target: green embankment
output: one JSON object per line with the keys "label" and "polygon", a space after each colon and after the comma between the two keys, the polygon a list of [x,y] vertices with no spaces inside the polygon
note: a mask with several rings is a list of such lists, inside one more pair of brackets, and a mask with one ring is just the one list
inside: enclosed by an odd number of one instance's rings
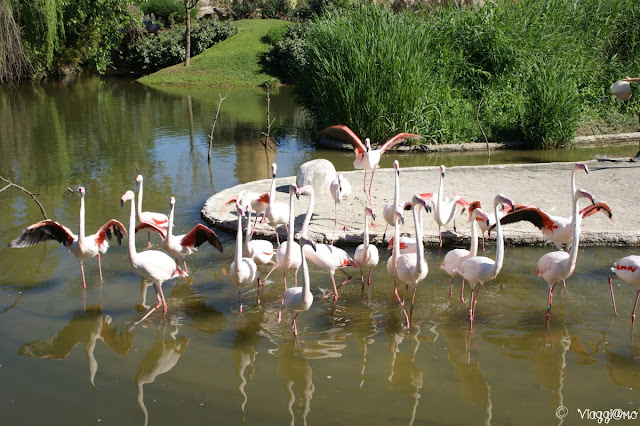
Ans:
{"label": "green embankment", "polygon": [[182,63],[161,70],[155,73],[142,77],[137,81],[149,85],[197,86],[242,87],[256,87],[261,85],[265,82],[272,84],[279,83],[278,79],[265,73],[259,63],[260,55],[268,51],[270,46],[261,40],[272,28],[290,25],[287,21],[268,19],[237,20],[232,23],[238,27],[238,32],[228,39],[217,44],[199,55],[192,57],[190,67],[185,67]]}

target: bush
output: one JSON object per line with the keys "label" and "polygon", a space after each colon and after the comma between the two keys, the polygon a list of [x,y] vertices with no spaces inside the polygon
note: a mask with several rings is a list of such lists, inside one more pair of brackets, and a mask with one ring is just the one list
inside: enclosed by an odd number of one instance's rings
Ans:
{"label": "bush", "polygon": [[294,82],[299,74],[306,64],[305,53],[305,30],[303,26],[299,24],[290,26],[285,30],[286,32],[277,39],[275,34],[268,34],[268,39],[273,46],[262,59],[263,65],[269,74],[276,76],[284,83],[287,84]]}
{"label": "bush", "polygon": [[[140,74],[148,74],[163,68],[183,62],[185,55],[185,26],[180,26],[170,30],[161,32],[156,35],[149,35],[138,39],[129,46],[130,53],[127,60],[132,72]],[[191,26],[191,56],[195,56],[206,49],[236,33],[237,29],[230,23],[213,20],[207,20]]]}
{"label": "bush", "polygon": [[[172,0],[148,0],[140,4],[141,9],[145,15],[155,14],[156,19],[161,18],[170,27],[176,24],[185,23],[185,7],[183,3]],[[190,13],[192,20],[196,17],[200,6],[196,6]]]}

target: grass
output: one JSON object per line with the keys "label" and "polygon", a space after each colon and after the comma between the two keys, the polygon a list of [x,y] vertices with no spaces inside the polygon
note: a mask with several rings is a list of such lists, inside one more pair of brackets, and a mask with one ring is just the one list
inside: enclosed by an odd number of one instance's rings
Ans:
{"label": "grass", "polygon": [[271,85],[281,83],[278,79],[265,73],[259,63],[260,56],[269,50],[270,46],[261,39],[268,34],[271,29],[278,27],[285,27],[291,23],[285,21],[272,19],[237,20],[232,23],[238,27],[237,34],[221,42],[199,55],[192,57],[190,66],[186,67],[182,64],[172,66],[141,78],[137,81],[152,86],[160,85],[185,86],[238,87],[257,87],[267,82]]}

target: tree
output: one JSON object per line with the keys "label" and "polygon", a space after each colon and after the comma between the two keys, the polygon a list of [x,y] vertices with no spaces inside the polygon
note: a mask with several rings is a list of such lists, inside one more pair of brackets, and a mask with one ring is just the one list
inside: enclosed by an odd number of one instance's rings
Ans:
{"label": "tree", "polygon": [[0,82],[7,80],[18,80],[30,76],[33,71],[30,61],[22,43],[20,35],[20,29],[16,23],[10,2],[1,1],[0,4]]}
{"label": "tree", "polygon": [[184,66],[187,67],[190,65],[191,47],[191,11],[196,7],[200,0],[181,0],[184,2],[185,10],[185,21],[186,25],[185,44],[185,57]]}

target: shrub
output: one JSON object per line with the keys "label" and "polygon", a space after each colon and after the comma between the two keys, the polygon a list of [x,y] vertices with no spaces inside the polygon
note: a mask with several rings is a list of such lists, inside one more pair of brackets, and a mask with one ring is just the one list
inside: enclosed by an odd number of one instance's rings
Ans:
{"label": "shrub", "polygon": [[[145,15],[149,15],[154,14],[156,18],[161,18],[170,27],[176,24],[184,23],[185,19],[185,8],[183,3],[172,0],[148,0],[140,4],[141,9]],[[199,7],[197,5],[191,12],[191,18],[195,20]]]}
{"label": "shrub", "polygon": [[286,84],[294,82],[298,73],[300,73],[306,64],[305,53],[305,27],[299,24],[293,25],[284,30],[286,31],[277,41],[274,34],[268,34],[268,38],[273,46],[262,59],[263,65],[270,74],[278,77],[282,82]]}

